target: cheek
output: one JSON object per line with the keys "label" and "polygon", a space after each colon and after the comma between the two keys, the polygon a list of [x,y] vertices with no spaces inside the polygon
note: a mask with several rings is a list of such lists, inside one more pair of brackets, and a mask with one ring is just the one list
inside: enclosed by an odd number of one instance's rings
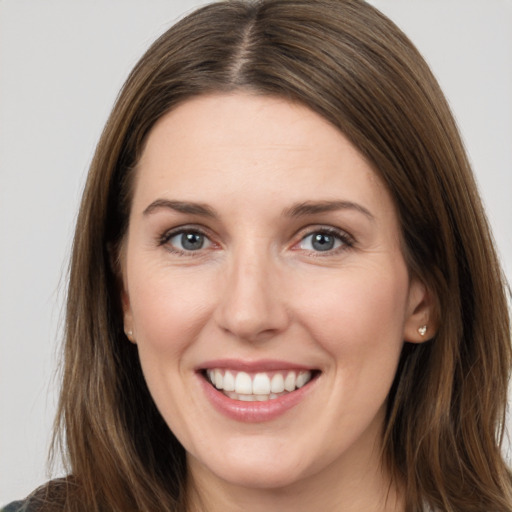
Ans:
{"label": "cheek", "polygon": [[[150,392],[158,408],[172,430],[180,433],[189,421],[182,414],[183,402],[179,399],[187,393],[183,377],[190,368],[190,348],[198,338],[201,331],[211,315],[212,291],[204,276],[187,272],[172,272],[167,268],[148,267],[144,272],[142,264],[138,267],[139,273],[132,272],[129,284],[130,303],[140,362]],[[133,266],[137,265],[137,261],[133,261]]]}
{"label": "cheek", "polygon": [[296,306],[296,311],[302,311],[302,320],[319,344],[342,364],[356,358],[365,356],[369,353],[378,354],[380,358],[390,358],[394,363],[403,343],[403,333],[408,287],[408,276],[404,265],[345,269],[337,276],[329,276],[322,280],[316,279],[314,293],[306,293],[306,289],[301,290],[295,295],[302,298]]}
{"label": "cheek", "polygon": [[150,271],[138,274],[136,279],[131,284],[129,290],[131,311],[133,316],[133,323],[139,349],[149,349],[168,356],[172,356],[182,351],[196,336],[211,314],[213,295],[210,287],[204,276],[195,275],[191,272],[171,273],[165,269],[161,271]]}

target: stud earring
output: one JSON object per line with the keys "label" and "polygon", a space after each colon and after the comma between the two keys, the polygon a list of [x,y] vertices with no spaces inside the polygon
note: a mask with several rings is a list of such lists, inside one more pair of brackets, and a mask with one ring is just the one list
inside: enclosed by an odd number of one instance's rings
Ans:
{"label": "stud earring", "polygon": [[427,325],[423,325],[418,328],[418,331],[421,336],[425,336],[425,335],[427,331]]}
{"label": "stud earring", "polygon": [[129,340],[132,341],[133,337],[133,331],[131,330],[129,330],[125,332]]}

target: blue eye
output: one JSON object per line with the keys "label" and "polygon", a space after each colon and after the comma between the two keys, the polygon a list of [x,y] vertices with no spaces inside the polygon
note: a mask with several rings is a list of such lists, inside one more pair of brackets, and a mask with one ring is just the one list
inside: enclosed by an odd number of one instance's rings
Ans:
{"label": "blue eye", "polygon": [[299,245],[300,249],[309,251],[322,252],[333,251],[345,245],[350,245],[343,235],[326,231],[318,231],[309,234],[301,240]]}
{"label": "blue eye", "polygon": [[203,234],[197,231],[182,231],[178,233],[171,234],[166,237],[165,243],[172,247],[172,249],[181,252],[190,252],[197,251],[209,247],[211,244],[210,240]]}

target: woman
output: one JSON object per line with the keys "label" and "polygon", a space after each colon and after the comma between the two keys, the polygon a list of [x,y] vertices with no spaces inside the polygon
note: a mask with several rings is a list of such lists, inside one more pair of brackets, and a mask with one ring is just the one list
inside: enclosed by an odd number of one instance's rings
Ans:
{"label": "woman", "polygon": [[69,460],[70,478],[50,483],[23,506],[30,510],[392,510],[507,511],[512,509],[510,476],[499,450],[510,362],[510,331],[503,280],[467,159],[445,100],[426,64],[405,36],[376,10],[359,0],[224,2],[200,9],[167,31],[138,63],[124,87],[98,145],[84,194],[74,241],[68,299],[64,377],[57,426]]}

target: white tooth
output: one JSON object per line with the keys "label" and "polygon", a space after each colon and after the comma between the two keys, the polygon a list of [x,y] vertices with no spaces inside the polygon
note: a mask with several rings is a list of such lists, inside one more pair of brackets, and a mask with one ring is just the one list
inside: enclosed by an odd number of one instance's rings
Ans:
{"label": "white tooth", "polygon": [[251,394],[239,394],[238,399],[238,400],[243,401],[252,402],[256,400],[255,396]]}
{"label": "white tooth", "polygon": [[209,380],[213,385],[215,382],[214,370],[210,369],[207,370],[207,375]]}
{"label": "white tooth", "polygon": [[284,386],[285,390],[290,392],[295,390],[296,378],[296,374],[293,370],[287,374],[287,375],[284,381]]}
{"label": "white tooth", "polygon": [[256,394],[255,397],[256,401],[265,401],[269,400],[269,394]]}
{"label": "white tooth", "polygon": [[271,388],[270,381],[268,375],[264,373],[257,373],[254,378],[252,385],[253,389],[253,394],[266,395],[270,394]]}
{"label": "white tooth", "polygon": [[230,371],[226,371],[224,375],[223,387],[224,391],[234,391],[235,389],[235,380],[233,375]]}
{"label": "white tooth", "polygon": [[280,395],[274,394],[276,393],[271,393],[269,396],[269,397],[271,400],[274,399],[279,398]]}
{"label": "white tooth", "polygon": [[217,369],[216,369],[214,373],[214,379],[215,387],[218,389],[223,389],[223,376],[221,371]]}
{"label": "white tooth", "polygon": [[311,381],[311,372],[309,371],[301,371],[298,376],[297,379],[296,384],[297,388],[300,388],[304,386],[310,379]]}
{"label": "white tooth", "polygon": [[236,376],[235,383],[235,389],[236,393],[249,395],[252,394],[252,382],[250,377],[247,373],[243,372],[239,372]]}
{"label": "white tooth", "polygon": [[278,373],[277,373],[272,377],[271,384],[271,392],[274,393],[279,393],[284,391],[285,389],[285,383],[282,374]]}

